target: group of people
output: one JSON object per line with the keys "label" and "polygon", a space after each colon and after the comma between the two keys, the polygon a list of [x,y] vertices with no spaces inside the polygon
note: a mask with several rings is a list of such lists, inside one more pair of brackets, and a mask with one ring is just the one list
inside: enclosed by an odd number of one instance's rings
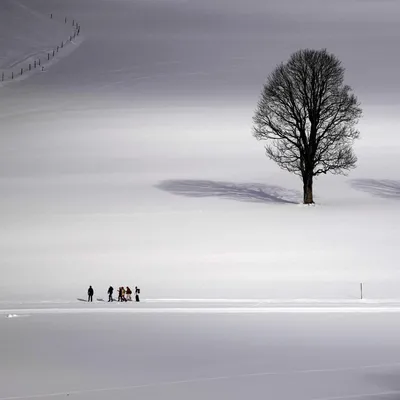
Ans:
{"label": "group of people", "polygon": [[[122,286],[118,288],[118,300],[116,301],[123,302],[132,301],[132,291],[127,285],[126,289]],[[109,296],[108,302],[113,302],[114,300],[113,295],[114,289],[111,285],[108,290],[108,294]],[[140,296],[140,290],[136,285],[135,288],[135,292],[134,290],[135,297],[135,301],[138,302],[140,301],[139,294]]]}
{"label": "group of people", "polygon": [[[132,296],[133,292],[127,285],[126,289],[122,286],[118,288],[118,302],[123,302],[132,301]],[[108,302],[113,302],[114,300],[113,296],[114,290],[114,289],[111,285],[107,291],[108,295]],[[88,302],[93,302],[94,289],[93,289],[91,285],[88,289]],[[135,287],[134,293],[135,297],[135,301],[138,302],[140,301],[140,290],[136,285]]]}

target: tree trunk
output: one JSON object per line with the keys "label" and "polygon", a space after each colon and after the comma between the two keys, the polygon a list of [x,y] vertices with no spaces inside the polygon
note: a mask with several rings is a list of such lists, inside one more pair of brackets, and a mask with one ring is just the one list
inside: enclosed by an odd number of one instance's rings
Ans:
{"label": "tree trunk", "polygon": [[313,177],[312,173],[306,173],[303,178],[303,200],[304,204],[314,204],[313,197]]}

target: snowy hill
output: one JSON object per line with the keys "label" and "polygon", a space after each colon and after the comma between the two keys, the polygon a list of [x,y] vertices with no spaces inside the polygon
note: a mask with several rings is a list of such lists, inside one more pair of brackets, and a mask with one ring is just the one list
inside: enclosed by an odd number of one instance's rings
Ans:
{"label": "snowy hill", "polygon": [[[400,276],[397,245],[400,229],[399,149],[397,108],[374,104],[375,91],[366,94],[372,71],[364,81],[351,44],[345,41],[333,48],[348,69],[349,83],[364,95],[364,118],[360,126],[362,137],[356,146],[360,167],[348,177],[324,176],[315,183],[317,206],[309,208],[299,205],[301,185],[299,179],[280,170],[264,156],[263,146],[251,137],[251,118],[264,78],[271,68],[301,46],[325,47],[336,27],[327,23],[326,33],[315,37],[312,25],[304,24],[307,34],[300,40],[297,35],[275,37],[270,24],[256,23],[239,7],[222,16],[214,2],[142,1],[46,0],[1,1],[0,21],[14,19],[11,30],[0,23],[0,66],[7,69],[29,56],[45,52],[71,31],[62,21],[49,19],[49,13],[78,18],[85,30],[85,44],[44,73],[0,89],[0,272],[0,297],[7,299],[23,294],[26,299],[76,299],[90,283],[98,293],[104,293],[109,285],[141,285],[145,297],[226,298],[357,298],[360,281],[366,283],[366,296],[397,298]],[[279,29],[292,28],[291,18],[280,21]],[[265,14],[280,15],[270,3]],[[257,11],[264,3],[253,1]],[[156,13],[162,8],[164,20]],[[365,57],[369,49],[358,52]]]}
{"label": "snowy hill", "polygon": [[[31,73],[0,86],[0,399],[45,399],[102,400],[119,398],[149,400],[260,399],[285,400],[394,399],[399,397],[400,276],[398,239],[400,235],[399,51],[398,53],[400,1],[235,0],[0,0],[0,70],[8,73],[45,53],[70,35],[72,17],[78,19],[84,33],[46,66],[45,73]],[[344,62],[347,83],[353,86],[365,109],[356,150],[359,167],[348,176],[323,176],[315,182],[316,207],[301,206],[301,180],[283,171],[265,157],[263,146],[251,136],[252,115],[266,74],[293,52],[303,47],[328,48]],[[141,287],[141,302],[106,302],[108,285]],[[94,286],[94,302],[86,302],[88,285]],[[364,299],[360,301],[361,281]]]}
{"label": "snowy hill", "polygon": [[[48,53],[50,53],[53,60],[52,51],[60,47],[62,42],[65,43],[73,31],[71,24],[71,20],[67,19],[67,24],[65,21],[65,16],[58,13],[52,13],[46,14],[31,8],[29,2],[23,3],[16,0],[3,0],[0,4],[0,85],[3,72],[6,80],[10,80],[12,72],[15,79],[20,73],[20,69],[23,68],[25,74],[29,67],[29,62],[33,68],[33,65],[40,60],[43,65],[48,63]],[[61,57],[61,51],[56,56]]]}

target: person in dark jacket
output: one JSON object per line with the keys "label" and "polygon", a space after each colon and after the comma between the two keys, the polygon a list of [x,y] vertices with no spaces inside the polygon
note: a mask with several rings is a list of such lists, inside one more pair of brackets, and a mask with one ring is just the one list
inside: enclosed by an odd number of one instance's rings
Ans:
{"label": "person in dark jacket", "polygon": [[93,300],[94,291],[91,285],[88,290],[88,302],[92,302]]}
{"label": "person in dark jacket", "polygon": [[122,303],[122,287],[119,287],[118,292],[118,302],[119,302],[121,301]]}
{"label": "person in dark jacket", "polygon": [[125,296],[126,292],[124,287],[121,287],[121,301],[127,302],[125,301],[127,301]]}
{"label": "person in dark jacket", "polygon": [[108,302],[112,302],[113,300],[113,296],[112,298],[114,289],[112,286],[110,286],[107,293],[108,293],[109,297]]}
{"label": "person in dark jacket", "polygon": [[135,290],[135,298],[136,302],[139,302],[140,300],[139,296],[140,294],[140,287],[139,289],[136,285]]}
{"label": "person in dark jacket", "polygon": [[132,296],[132,291],[127,285],[126,290],[126,301],[132,301],[131,294]]}

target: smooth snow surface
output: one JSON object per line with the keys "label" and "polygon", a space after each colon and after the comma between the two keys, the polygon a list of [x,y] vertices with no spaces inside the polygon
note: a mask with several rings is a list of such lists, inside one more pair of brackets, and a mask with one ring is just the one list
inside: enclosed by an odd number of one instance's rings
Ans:
{"label": "smooth snow surface", "polygon": [[278,400],[301,400],[352,399],[395,399],[399,392],[398,375],[400,371],[400,360],[398,352],[398,338],[400,334],[400,321],[395,315],[385,313],[373,314],[328,314],[323,312],[318,314],[285,314],[265,315],[220,313],[212,315],[170,313],[163,314],[77,313],[72,315],[40,313],[27,318],[11,320],[0,319],[0,400],[61,398],[82,399],[139,398],[144,400],[169,399],[181,400],[214,399],[272,398]]}
{"label": "smooth snow surface", "polygon": [[[315,34],[316,25],[308,21],[304,5],[293,5],[290,14],[284,2],[252,0],[247,4],[229,1],[53,0],[8,0],[0,2],[1,65],[7,67],[34,53],[44,51],[68,31],[63,21],[49,20],[49,14],[79,19],[85,39],[79,47],[44,72],[0,88],[0,272],[0,299],[7,301],[74,300],[85,295],[89,284],[95,288],[95,297],[105,297],[108,286],[140,285],[144,298],[359,299],[359,283],[364,281],[366,298],[399,298],[400,277],[398,241],[400,226],[399,130],[398,107],[391,100],[398,87],[395,47],[380,56],[388,62],[384,74],[366,65],[374,50],[361,45],[353,52],[365,29],[376,37],[369,45],[384,53],[383,44],[398,31],[397,21],[370,4],[375,20],[386,25],[383,33],[363,23],[364,14],[351,7],[343,22],[341,1],[332,5],[322,33]],[[317,207],[299,206],[301,185],[299,179],[279,169],[264,156],[263,146],[251,137],[252,116],[264,79],[274,66],[300,47],[327,47],[341,58],[347,70],[346,81],[353,86],[364,106],[364,118],[359,126],[363,137],[356,146],[360,166],[348,177],[324,176],[315,183]],[[361,30],[351,40],[332,41],[336,34],[353,32],[354,24]],[[314,1],[306,0],[315,12],[323,11]],[[305,22],[301,26],[293,24],[293,14]],[[382,80],[383,75],[392,82],[389,88]]]}

